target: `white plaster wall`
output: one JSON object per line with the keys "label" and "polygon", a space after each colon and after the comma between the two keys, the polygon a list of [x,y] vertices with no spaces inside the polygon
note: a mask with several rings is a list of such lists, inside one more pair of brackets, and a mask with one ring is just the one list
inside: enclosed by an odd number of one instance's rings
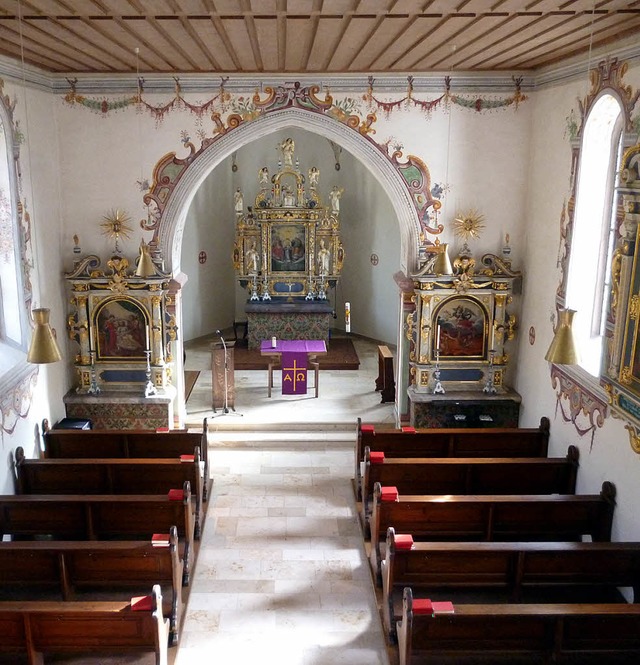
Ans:
{"label": "white plaster wall", "polygon": [[[590,434],[580,438],[573,425],[564,421],[556,403],[556,397],[550,378],[550,368],[544,357],[553,336],[551,316],[555,309],[555,295],[561,276],[556,264],[560,239],[560,217],[564,201],[568,199],[571,151],[569,140],[565,135],[566,119],[571,109],[578,110],[577,98],[586,95],[586,82],[579,82],[547,88],[536,93],[534,100],[531,139],[532,146],[529,193],[527,211],[525,262],[527,269],[523,299],[522,340],[517,364],[518,372],[516,387],[523,397],[522,426],[536,426],[542,414],[551,418],[551,455],[565,455],[569,444],[575,444],[581,452],[577,488],[578,493],[598,493],[604,480],[613,481],[617,490],[617,505],[614,515],[613,540],[640,540],[640,525],[635,511],[640,500],[640,456],[633,452],[622,422],[608,418],[603,428],[597,430],[592,443]],[[640,68],[634,67],[627,72],[623,81],[637,90],[640,86]],[[525,340],[532,325],[536,332],[536,343],[531,345]],[[583,428],[588,426],[587,420],[580,415],[578,422]]]}
{"label": "white plaster wall", "polygon": [[21,200],[26,203],[26,211],[30,214],[33,254],[26,259],[33,264],[31,279],[33,294],[33,307],[49,307],[51,325],[56,330],[63,357],[61,362],[49,365],[40,365],[30,406],[21,412],[27,416],[4,424],[12,433],[0,431],[0,442],[2,450],[0,461],[0,493],[13,493],[13,457],[16,447],[23,446],[28,457],[37,456],[41,420],[47,418],[52,424],[64,416],[63,397],[70,385],[69,367],[72,363],[72,355],[65,342],[66,309],[60,260],[60,191],[58,175],[59,157],[53,98],[48,94],[6,82],[4,92],[17,102],[14,115],[25,138],[19,149],[22,178]]}

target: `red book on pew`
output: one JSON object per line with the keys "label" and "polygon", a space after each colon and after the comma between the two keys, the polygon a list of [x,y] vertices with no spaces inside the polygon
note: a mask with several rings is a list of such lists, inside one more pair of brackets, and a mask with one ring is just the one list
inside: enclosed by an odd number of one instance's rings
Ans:
{"label": "red book on pew", "polygon": [[153,608],[153,596],[148,595],[146,596],[132,597],[130,602],[132,611],[151,611]]}
{"label": "red book on pew", "polygon": [[169,500],[176,501],[182,501],[184,497],[184,493],[182,489],[170,489],[168,493],[168,496]]}
{"label": "red book on pew", "polygon": [[411,534],[395,534],[394,538],[394,542],[396,549],[401,550],[410,550],[413,546],[414,542],[413,538]]}
{"label": "red book on pew", "polygon": [[169,427],[159,427],[155,429],[156,433],[163,433],[168,432],[170,431]]}
{"label": "red book on pew", "polygon": [[432,601],[433,614],[439,614],[454,613],[454,607],[452,601]]}
{"label": "red book on pew", "polygon": [[183,462],[194,462],[195,458],[195,456],[193,455],[180,455],[180,461]]}
{"label": "red book on pew", "polygon": [[373,464],[380,464],[384,462],[385,457],[384,452],[380,451],[373,451],[371,452],[370,453],[370,462]]}
{"label": "red book on pew", "polygon": [[375,433],[375,429],[374,425],[370,424],[362,424],[360,428],[361,432],[371,433]]}
{"label": "red book on pew", "polygon": [[431,599],[414,599],[412,606],[413,613],[416,615],[433,615],[433,605]]}
{"label": "red book on pew", "polygon": [[389,502],[398,501],[399,496],[398,492],[397,487],[393,486],[382,486],[381,489],[381,501]]}
{"label": "red book on pew", "polygon": [[156,533],[152,535],[152,545],[160,547],[169,546],[170,540],[169,534],[160,533]]}
{"label": "red book on pew", "polygon": [[416,433],[416,429],[414,427],[408,426],[404,426],[406,427],[402,427],[401,430],[404,433],[411,433],[415,434]]}

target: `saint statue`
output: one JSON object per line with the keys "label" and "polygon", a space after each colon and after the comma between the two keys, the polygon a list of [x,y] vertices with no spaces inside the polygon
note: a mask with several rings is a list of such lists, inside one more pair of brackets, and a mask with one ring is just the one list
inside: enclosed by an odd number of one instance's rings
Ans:
{"label": "saint statue", "polygon": [[344,190],[336,185],[334,185],[329,195],[331,201],[331,205],[332,213],[338,214],[340,210],[340,199],[342,194]]}
{"label": "saint statue", "polygon": [[257,274],[259,265],[259,257],[258,253],[256,249],[256,245],[255,241],[253,241],[250,248],[245,255],[246,263],[246,267],[248,274]]}
{"label": "saint statue", "polygon": [[315,166],[310,169],[308,174],[309,178],[310,188],[312,189],[316,189],[318,184],[320,172]]}
{"label": "saint statue", "polygon": [[282,150],[283,156],[284,165],[291,167],[293,166],[293,155],[295,148],[295,144],[292,138],[286,138],[280,145],[280,149]]}
{"label": "saint statue", "polygon": [[325,243],[324,239],[320,239],[319,244],[319,249],[317,258],[318,268],[318,273],[321,275],[327,275],[329,272],[330,255],[330,251],[325,247]]}
{"label": "saint statue", "polygon": [[259,184],[262,190],[268,188],[269,184],[269,171],[266,165],[260,169],[259,174]]}
{"label": "saint statue", "polygon": [[239,187],[234,194],[234,205],[236,214],[241,215],[243,211],[243,195]]}

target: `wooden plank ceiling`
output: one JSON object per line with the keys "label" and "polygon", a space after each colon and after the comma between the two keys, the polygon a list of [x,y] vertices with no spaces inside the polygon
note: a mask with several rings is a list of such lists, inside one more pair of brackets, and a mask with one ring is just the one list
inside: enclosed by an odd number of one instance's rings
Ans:
{"label": "wooden plank ceiling", "polygon": [[441,71],[492,71],[535,70],[590,51],[621,37],[640,36],[640,0],[625,2],[618,0],[127,0],[0,0],[0,53],[55,73],[218,73],[223,74],[298,73],[303,74],[424,73]]}

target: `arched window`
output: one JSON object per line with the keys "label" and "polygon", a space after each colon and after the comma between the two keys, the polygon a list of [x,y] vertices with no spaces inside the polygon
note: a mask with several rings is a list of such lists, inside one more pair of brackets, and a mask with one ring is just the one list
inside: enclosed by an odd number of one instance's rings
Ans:
{"label": "arched window", "polygon": [[12,114],[14,105],[2,91],[3,83],[0,78],[0,430],[0,434],[13,431],[18,419],[27,416],[31,402],[32,380],[38,366],[28,364],[26,358],[30,333],[29,312],[31,301],[31,293],[29,277],[30,259],[30,231],[29,218],[20,205],[20,189],[18,159],[19,152]]}
{"label": "arched window", "polygon": [[566,294],[566,306],[576,311],[573,329],[581,358],[581,367],[595,377],[600,376],[603,347],[606,306],[616,230],[616,220],[614,200],[615,179],[622,153],[623,108],[617,98],[606,92],[600,96],[591,108],[585,122],[581,146],[574,220]]}

